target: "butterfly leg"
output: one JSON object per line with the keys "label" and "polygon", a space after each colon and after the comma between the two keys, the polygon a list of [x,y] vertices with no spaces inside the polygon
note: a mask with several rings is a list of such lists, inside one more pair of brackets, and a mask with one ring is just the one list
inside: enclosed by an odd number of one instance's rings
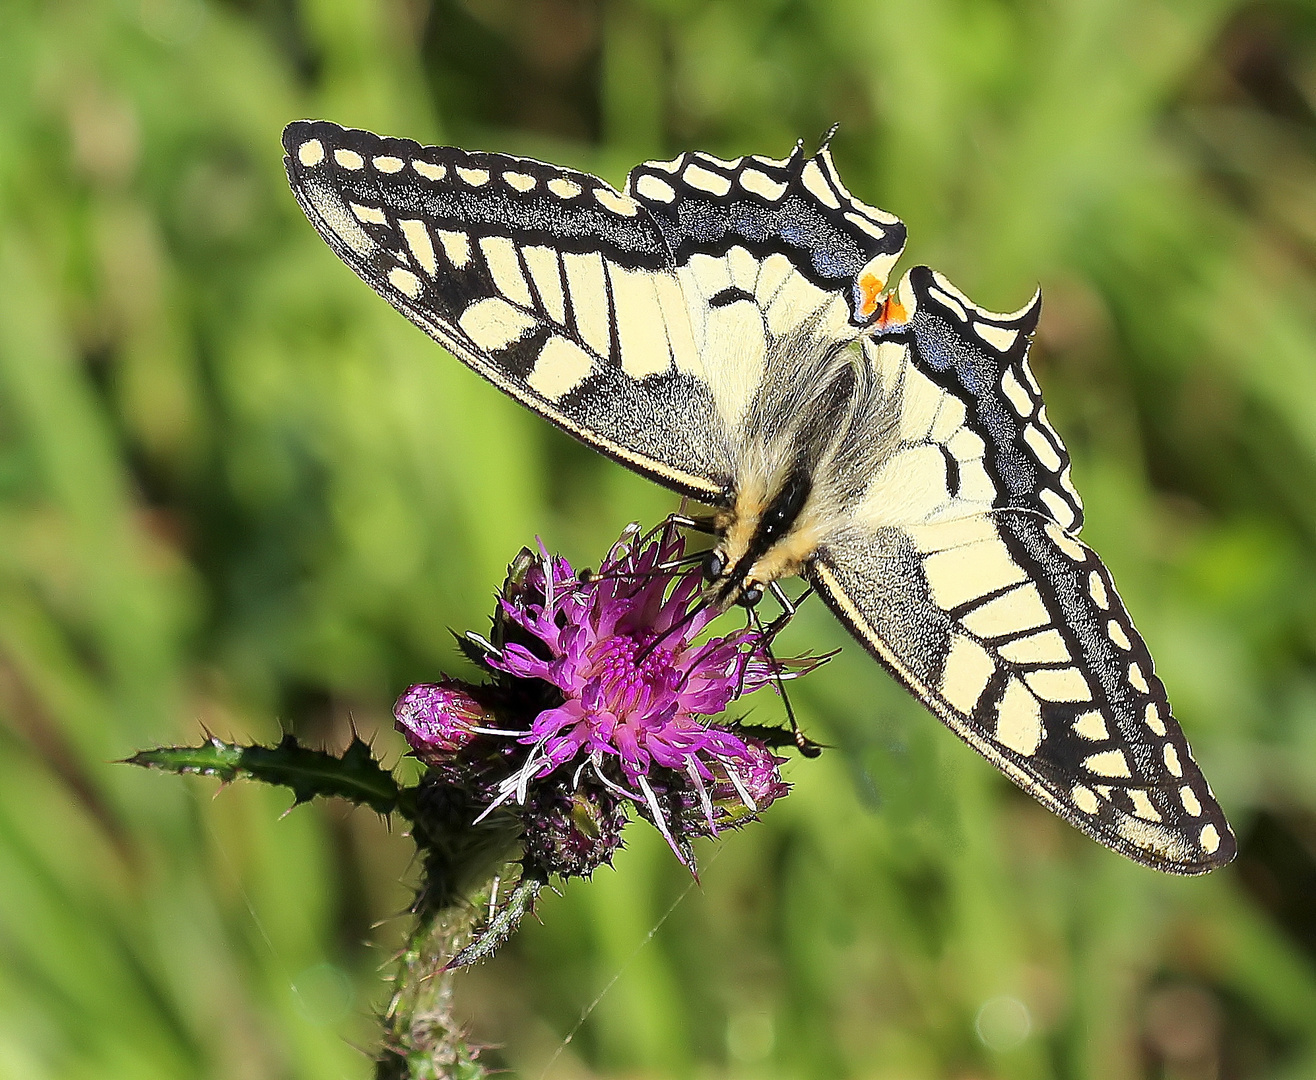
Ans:
{"label": "butterfly leg", "polygon": [[[708,535],[715,535],[714,520],[711,515],[695,517],[681,512],[675,512],[670,514],[636,541],[636,547],[643,547],[661,535],[668,537],[673,529],[688,529]],[[682,560],[671,563],[673,567],[698,560],[692,557],[687,557]]]}
{"label": "butterfly leg", "polygon": [[767,656],[773,681],[781,698],[795,743],[801,754],[809,758],[817,758],[824,748],[804,735],[799,725],[788,695],[782,675],[771,649],[771,639],[796,613],[799,603],[812,591],[811,587],[793,604],[776,581],[770,583],[769,588],[783,608],[783,612],[765,628],[755,610],[749,609],[749,616],[759,633],[763,649]]}
{"label": "butterfly leg", "polygon": [[799,606],[814,592],[812,584],[808,586],[793,602],[777,580],[769,583],[768,589],[782,609],[781,613],[762,629],[765,643],[770,643],[776,636],[796,616]]}

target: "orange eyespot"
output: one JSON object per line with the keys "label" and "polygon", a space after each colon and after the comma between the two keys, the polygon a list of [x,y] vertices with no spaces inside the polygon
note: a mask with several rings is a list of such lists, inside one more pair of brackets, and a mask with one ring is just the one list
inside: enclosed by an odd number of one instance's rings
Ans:
{"label": "orange eyespot", "polygon": [[870,318],[878,308],[880,294],[885,284],[884,280],[871,273],[866,273],[859,278],[860,301],[857,308],[857,314],[863,318]]}
{"label": "orange eyespot", "polygon": [[882,304],[880,312],[876,320],[876,326],[880,328],[902,325],[909,321],[909,314],[894,293],[885,298]]}

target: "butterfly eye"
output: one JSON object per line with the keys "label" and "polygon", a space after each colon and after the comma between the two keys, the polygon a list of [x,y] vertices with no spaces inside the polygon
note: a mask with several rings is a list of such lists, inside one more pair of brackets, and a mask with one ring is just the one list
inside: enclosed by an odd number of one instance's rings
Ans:
{"label": "butterfly eye", "polygon": [[725,560],[720,551],[710,550],[703,560],[702,571],[706,581],[711,582],[718,580],[722,575],[725,569]]}
{"label": "butterfly eye", "polygon": [[739,604],[747,608],[755,607],[761,600],[763,596],[763,588],[757,584],[750,584],[743,588],[737,600]]}

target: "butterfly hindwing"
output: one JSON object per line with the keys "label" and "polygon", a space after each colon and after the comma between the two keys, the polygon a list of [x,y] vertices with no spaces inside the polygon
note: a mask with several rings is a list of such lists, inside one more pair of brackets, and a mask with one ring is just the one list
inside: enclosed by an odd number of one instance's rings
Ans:
{"label": "butterfly hindwing", "polygon": [[648,211],[672,253],[694,340],[721,418],[740,458],[757,434],[744,428],[779,402],[809,394],[808,379],[818,366],[809,364],[859,337],[873,316],[881,289],[905,242],[905,227],[895,216],[856,200],[841,183],[826,146],[808,158],[799,144],[786,160],[749,156],[729,161],[694,151],[668,161],[652,161],[633,168],[624,190]]}
{"label": "butterfly hindwing", "polygon": [[344,261],[393,305],[485,378],[575,436],[669,487],[712,503],[722,499],[731,479],[727,440],[691,330],[687,304],[664,234],[641,205],[590,175],[526,159],[421,145],[322,122],[296,122],[285,130],[286,165],[292,188],[314,226]]}
{"label": "butterfly hindwing", "polygon": [[994,505],[1038,510],[1074,534],[1082,528],[1083,506],[1070,477],[1070,459],[1063,443],[1048,420],[1039,387],[1028,362],[1028,347],[1040,314],[1040,294],[1016,314],[994,314],[975,305],[940,274],[926,267],[915,267],[906,277],[899,294],[913,309],[907,324],[891,334],[910,342],[913,364],[925,377],[959,397],[966,406],[966,427],[974,436],[963,439],[967,445],[980,438],[985,451],[983,463],[995,489]]}
{"label": "butterfly hindwing", "polygon": [[789,157],[780,161],[756,155],[727,160],[696,152],[685,153],[670,161],[650,161],[631,170],[626,192],[643,204],[661,229],[679,266],[697,254],[719,258],[733,248],[741,248],[759,261],[778,255],[818,290],[846,298],[851,324],[862,327],[872,319],[878,295],[905,244],[906,228],[897,217],[854,198],[842,184],[826,145],[808,158],[799,143]]}
{"label": "butterfly hindwing", "polygon": [[1005,509],[933,524],[856,530],[836,538],[820,551],[811,573],[815,586],[855,635],[946,724],[1023,788],[1091,836],[1135,859],[1171,872],[1200,873],[1230,861],[1235,850],[1234,838],[1181,733],[1144,645],[1097,554],[1036,510]]}

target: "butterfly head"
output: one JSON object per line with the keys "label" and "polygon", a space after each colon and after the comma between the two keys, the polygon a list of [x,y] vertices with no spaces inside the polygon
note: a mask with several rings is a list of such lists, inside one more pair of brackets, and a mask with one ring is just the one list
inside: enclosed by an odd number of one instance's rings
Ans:
{"label": "butterfly head", "polygon": [[762,598],[766,586],[778,578],[797,573],[816,547],[806,510],[813,487],[810,472],[801,467],[791,470],[778,484],[762,486],[761,490],[740,490],[731,505],[716,521],[718,541],[703,560],[703,571],[711,601],[722,611],[735,605],[753,608]]}

